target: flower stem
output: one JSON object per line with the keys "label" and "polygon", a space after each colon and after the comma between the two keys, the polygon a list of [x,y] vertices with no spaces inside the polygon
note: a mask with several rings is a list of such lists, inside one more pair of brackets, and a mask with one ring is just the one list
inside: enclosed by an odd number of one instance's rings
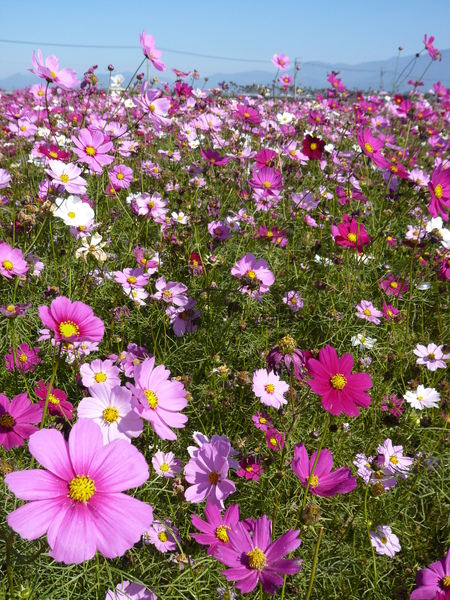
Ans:
{"label": "flower stem", "polygon": [[310,485],[311,480],[314,474],[315,469],[318,462],[323,445],[325,437],[327,433],[329,426],[331,418],[331,414],[329,412],[328,415],[324,430],[321,439],[318,451],[312,468],[307,483],[303,499],[301,511],[300,512],[302,513],[306,505],[307,498],[308,492]]}
{"label": "flower stem", "polygon": [[367,531],[372,552],[373,560],[374,579],[375,589],[377,586],[377,573],[376,560],[374,548],[371,542],[370,531],[367,508],[367,503],[370,481],[369,482],[366,487],[364,502],[364,514]]}
{"label": "flower stem", "polygon": [[321,527],[319,533],[315,549],[312,566],[310,579],[308,589],[304,600],[309,600],[312,591],[313,585],[318,559],[319,548],[321,541],[323,533],[323,527]]}
{"label": "flower stem", "polygon": [[15,598],[14,587],[12,567],[10,562],[12,545],[12,537],[8,537],[6,541],[6,568],[11,597],[14,600]]}

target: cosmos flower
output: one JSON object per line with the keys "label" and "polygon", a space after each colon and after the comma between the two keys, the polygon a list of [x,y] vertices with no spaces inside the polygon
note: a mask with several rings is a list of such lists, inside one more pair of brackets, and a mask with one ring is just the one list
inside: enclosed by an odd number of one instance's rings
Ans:
{"label": "cosmos flower", "polygon": [[379,317],[383,316],[383,313],[376,308],[370,301],[362,300],[359,305],[356,306],[357,310],[358,311],[354,314],[358,317],[378,325],[382,322]]}
{"label": "cosmos flower", "polygon": [[[74,407],[67,399],[67,394],[62,390],[52,387],[49,395],[48,404],[48,412],[52,417],[57,415],[62,416],[69,420],[72,420]],[[41,399],[37,403],[42,407],[44,407],[48,391],[49,385],[42,380],[40,380],[34,389],[36,396]]]}
{"label": "cosmos flower", "polygon": [[90,169],[98,173],[102,172],[104,166],[111,164],[115,160],[113,156],[107,154],[113,147],[113,143],[106,140],[101,131],[96,131],[92,132],[87,129],[81,129],[78,133],[78,138],[74,136],[71,138],[76,147],[72,150],[78,156],[78,160],[86,163]]}
{"label": "cosmos flower", "polygon": [[22,250],[19,248],[12,248],[8,243],[4,242],[0,244],[0,274],[9,279],[14,275],[22,276],[29,270],[29,266],[24,259]]}
{"label": "cosmos flower", "polygon": [[313,472],[313,468],[317,455],[317,451],[313,453],[309,460],[306,448],[303,443],[295,446],[294,453],[294,457],[291,464],[292,469],[301,482],[302,487],[306,488],[309,480],[309,492],[313,495],[325,497],[331,497],[338,493],[342,494],[351,492],[357,487],[357,480],[356,476],[352,476],[351,468],[341,467],[332,472],[333,460],[331,451],[325,448],[321,450],[315,467]]}
{"label": "cosmos flower", "polygon": [[178,534],[178,528],[172,525],[171,521],[168,519],[163,523],[155,519],[153,522],[144,534],[143,538],[144,544],[153,544],[160,552],[167,552],[176,550],[181,540]]}
{"label": "cosmos flower", "polygon": [[388,526],[377,526],[377,531],[370,530],[371,543],[377,553],[378,554],[393,557],[396,553],[400,552],[401,548],[398,537],[392,533],[392,529]]}
{"label": "cosmos flower", "polygon": [[422,385],[419,385],[416,390],[412,391],[407,391],[403,397],[412,407],[417,409],[422,410],[426,408],[434,408],[439,406],[440,394],[433,388],[426,388]]}
{"label": "cosmos flower", "polygon": [[358,406],[365,408],[370,405],[370,396],[364,392],[373,385],[370,376],[365,373],[351,373],[354,361],[352,354],[345,354],[339,359],[333,346],[327,345],[319,351],[319,359],[310,358],[307,363],[308,373],[315,379],[307,381],[313,391],[322,397],[322,407],[334,415],[338,415],[342,412],[349,416],[359,416]]}
{"label": "cosmos flower", "polygon": [[338,224],[337,226],[332,225],[331,229],[336,243],[339,245],[355,249],[358,253],[362,253],[364,246],[370,243],[370,239],[364,226],[362,223],[358,223],[354,218],[350,221],[349,216],[346,214],[343,215],[343,222]]}
{"label": "cosmos flower", "polygon": [[238,290],[253,296],[251,297],[259,298],[261,294],[268,292],[270,287],[275,281],[274,274],[268,268],[267,262],[263,259],[258,259],[252,254],[246,254],[238,261],[234,265],[231,270],[232,275],[241,279],[246,284]]}
{"label": "cosmos flower", "polygon": [[44,468],[12,472],[6,476],[5,480],[11,492],[21,499],[30,501],[9,514],[7,518],[9,526],[23,538],[33,540],[46,534],[52,558],[66,564],[78,564],[94,557],[97,550],[109,559],[121,556],[137,542],[153,520],[153,512],[151,506],[121,492],[141,485],[149,478],[148,467],[143,456],[134,446],[123,440],[116,440],[104,446],[100,427],[89,419],[79,419],[71,430],[68,444],[60,432],[54,429],[44,429],[37,432],[29,439],[29,451]]}
{"label": "cosmos flower", "polygon": [[158,600],[155,592],[144,587],[136,583],[131,583],[127,580],[125,580],[121,583],[117,584],[115,590],[108,590],[105,600]]}
{"label": "cosmos flower", "polygon": [[79,301],[72,302],[69,298],[61,296],[54,299],[49,307],[43,306],[39,307],[39,315],[44,325],[54,332],[56,341],[79,342],[100,342],[104,334],[104,324],[102,320],[94,315],[93,310],[87,305]]}
{"label": "cosmos flower", "polygon": [[166,66],[161,59],[162,54],[161,50],[156,49],[153,35],[145,33],[145,28],[142,33],[143,34],[139,34],[139,39],[142,50],[145,56],[151,61],[153,65],[158,71],[162,71],[166,70]]}
{"label": "cosmos flower", "polygon": [[215,558],[231,569],[221,572],[230,581],[236,581],[236,586],[243,594],[251,592],[260,582],[264,590],[271,594],[284,584],[284,579],[281,575],[298,573],[301,568],[301,559],[284,559],[283,556],[297,549],[301,542],[298,536],[299,530],[289,530],[273,542],[271,538],[272,528],[272,522],[264,514],[263,517],[255,520],[252,535],[247,530],[241,522],[236,523],[228,533],[230,547],[217,547],[214,552]]}
{"label": "cosmos flower", "polygon": [[152,459],[152,464],[155,471],[158,475],[167,478],[173,478],[182,471],[182,466],[181,459],[177,459],[172,452],[165,453],[159,450],[158,450]]}
{"label": "cosmos flower", "polygon": [[95,213],[91,206],[86,202],[83,201],[80,197],[71,195],[67,198],[57,198],[55,202],[56,208],[53,213],[54,216],[62,219],[66,225],[74,227],[84,227],[95,218]]}
{"label": "cosmos flower", "polygon": [[6,369],[12,373],[16,368],[21,373],[32,372],[35,368],[42,360],[39,356],[40,348],[38,347],[34,348],[30,348],[28,344],[22,342],[15,350],[15,354],[10,346],[9,353],[4,357]]}
{"label": "cosmos flower", "polygon": [[49,169],[45,169],[45,171],[51,178],[54,185],[59,186],[63,186],[66,191],[71,194],[84,194],[86,190],[87,181],[80,176],[81,172],[81,169],[72,163],[67,164],[58,160],[49,160]]}
{"label": "cosmos flower", "polygon": [[276,373],[265,369],[259,369],[253,373],[253,384],[252,389],[255,395],[260,399],[261,403],[278,409],[283,405],[288,404],[284,394],[289,390],[289,386],[286,382],[282,381]]}
{"label": "cosmos flower", "polygon": [[2,446],[7,450],[16,447],[25,445],[24,440],[28,439],[32,434],[38,431],[36,424],[40,423],[43,413],[42,407],[37,404],[32,404],[26,392],[15,396],[11,401],[4,394],[0,394],[0,446]]}
{"label": "cosmos flower", "polygon": [[53,55],[46,58],[45,65],[41,50],[39,48],[37,55],[37,61],[33,50],[32,61],[34,69],[30,68],[27,70],[50,83],[54,83],[63,90],[69,90],[75,87],[79,82],[77,79],[76,72],[69,68],[61,69],[59,67],[59,61],[57,57]]}
{"label": "cosmos flower", "polygon": [[450,547],[445,557],[429,565],[427,568],[419,570],[416,576],[416,584],[418,587],[410,594],[410,600],[442,600],[447,597],[447,594],[450,589]]}
{"label": "cosmos flower", "polygon": [[290,61],[289,57],[281,53],[279,54],[274,54],[271,60],[272,64],[280,70],[286,70],[290,65]]}
{"label": "cosmos flower", "polygon": [[379,280],[379,287],[384,290],[388,297],[389,296],[393,295],[401,299],[403,293],[409,290],[409,286],[408,282],[392,275],[388,275],[387,277]]}
{"label": "cosmos flower", "polygon": [[416,362],[416,364],[425,365],[429,371],[435,371],[439,368],[446,368],[447,364],[443,361],[450,359],[450,354],[444,354],[442,351],[443,345],[438,346],[433,343],[431,343],[426,346],[419,344],[416,347],[413,351],[415,355],[419,357]]}
{"label": "cosmos flower", "polygon": [[239,520],[240,513],[238,504],[230,505],[222,516],[219,508],[213,504],[207,504],[205,507],[205,512],[206,522],[195,514],[191,514],[192,524],[202,533],[191,533],[190,536],[194,538],[199,544],[208,545],[208,554],[213,554],[215,549],[222,546],[230,547],[228,532]]}

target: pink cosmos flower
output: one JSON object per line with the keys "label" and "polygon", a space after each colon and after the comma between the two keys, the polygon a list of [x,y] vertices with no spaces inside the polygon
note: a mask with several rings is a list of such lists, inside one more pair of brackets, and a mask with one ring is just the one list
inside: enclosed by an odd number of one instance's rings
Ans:
{"label": "pink cosmos flower", "polygon": [[89,388],[94,385],[98,384],[112,389],[116,386],[120,386],[121,382],[119,375],[120,369],[116,366],[115,366],[111,360],[102,361],[100,358],[88,363],[83,364],[80,368],[80,373],[82,377],[82,383],[85,387]]}
{"label": "pink cosmos flower", "polygon": [[56,56],[52,55],[45,59],[45,65],[41,50],[39,49],[37,54],[38,60],[36,60],[34,51],[31,59],[34,67],[34,69],[30,68],[27,70],[50,83],[54,83],[63,90],[69,90],[75,87],[78,83],[76,72],[69,68],[59,70],[59,61]]}
{"label": "pink cosmos flower", "polygon": [[132,288],[138,288],[146,286],[148,283],[149,278],[149,274],[141,268],[131,269],[132,268],[127,268],[122,271],[114,271],[114,280],[122,285],[123,289],[126,290]]}
{"label": "pink cosmos flower", "polygon": [[168,304],[175,305],[179,307],[185,307],[188,302],[188,297],[184,295],[188,288],[183,284],[176,282],[172,282],[170,281],[166,283],[164,276],[163,276],[157,280],[156,279],[155,285],[157,292],[151,296],[152,299],[162,301]]}
{"label": "pink cosmos flower", "polygon": [[332,233],[337,244],[340,245],[355,249],[357,252],[362,253],[364,246],[370,243],[370,239],[363,224],[357,222],[356,219],[349,220],[349,216],[346,214],[343,215],[343,223],[339,223],[336,227],[335,225],[331,226]]}
{"label": "pink cosmos flower", "polygon": [[389,275],[385,278],[380,279],[379,284],[379,288],[384,290],[387,296],[393,295],[401,299],[403,292],[409,291],[409,285],[407,281],[401,279],[401,278]]}
{"label": "pink cosmos flower", "polygon": [[232,481],[228,479],[228,473],[229,467],[228,456],[230,452],[230,443],[226,441],[218,440],[214,442],[205,442],[196,452],[195,457],[191,458],[185,467],[185,477],[188,483],[194,484],[185,490],[185,497],[188,502],[199,503],[206,499],[207,505],[213,504],[220,508],[223,508],[223,501],[231,494],[235,492],[235,485]]}
{"label": "pink cosmos flower", "polygon": [[167,478],[173,478],[182,471],[182,466],[181,459],[176,459],[174,454],[171,452],[165,453],[159,450],[158,450],[152,459],[153,467],[158,475]]}
{"label": "pink cosmos flower", "polygon": [[214,554],[215,549],[219,547],[230,547],[228,532],[239,520],[240,513],[238,504],[228,506],[222,518],[220,509],[215,504],[206,504],[205,509],[206,522],[193,513],[191,516],[193,526],[202,532],[190,534],[199,544],[208,545],[208,554]]}
{"label": "pink cosmos flower", "polygon": [[8,243],[4,242],[0,244],[0,274],[10,279],[14,275],[23,276],[29,269],[29,267],[24,259],[22,250],[19,248],[12,248]]}
{"label": "pink cosmos flower", "polygon": [[239,291],[246,293],[256,298],[260,298],[260,295],[269,291],[269,287],[274,283],[275,279],[274,274],[268,268],[267,262],[263,259],[258,259],[252,254],[246,254],[239,260],[231,270],[232,275],[240,278],[245,284]]}
{"label": "pink cosmos flower", "polygon": [[64,187],[66,191],[72,194],[83,195],[86,191],[86,180],[80,177],[81,169],[75,165],[71,163],[66,164],[58,160],[49,160],[49,169],[45,169],[46,173],[52,178],[52,183],[55,185],[60,185]]}
{"label": "pink cosmos flower", "polygon": [[[67,394],[63,391],[57,388],[52,387],[51,390],[48,401],[48,413],[52,416],[62,416],[69,420],[72,420],[74,407],[67,399]],[[34,389],[36,396],[41,399],[37,403],[42,407],[44,407],[49,385],[40,380]]]}
{"label": "pink cosmos flower", "polygon": [[439,165],[435,170],[434,168],[431,178],[431,182],[428,183],[428,188],[432,197],[431,198],[428,210],[435,219],[439,213],[444,221],[449,221],[449,215],[445,209],[450,209],[450,169],[443,169],[442,165]]}
{"label": "pink cosmos flower", "polygon": [[273,451],[277,451],[283,449],[285,441],[285,435],[277,430],[272,428],[267,430],[265,435],[265,439],[267,448]]}
{"label": "pink cosmos flower", "polygon": [[145,216],[149,218],[151,217],[154,219],[158,217],[162,217],[165,218],[167,211],[166,206],[168,201],[162,198],[161,194],[157,193],[157,192],[151,195],[147,193],[142,194],[136,198],[136,203],[138,207],[138,214]]}
{"label": "pink cosmos flower", "polygon": [[391,474],[400,475],[404,480],[411,469],[413,460],[414,459],[403,455],[403,446],[393,446],[391,439],[387,438],[383,443],[383,445],[379,445],[377,449],[378,454],[384,456],[384,464],[387,470],[390,470]]}
{"label": "pink cosmos flower", "polygon": [[419,570],[416,576],[416,584],[418,587],[410,594],[410,600],[441,600],[446,599],[450,588],[450,547],[445,557],[429,565],[427,568]]}
{"label": "pink cosmos flower", "polygon": [[15,356],[13,353],[13,349],[11,346],[9,354],[5,355],[4,359],[6,363],[6,369],[12,373],[16,368],[20,373],[33,372],[37,364],[43,361],[38,356],[40,351],[40,347],[30,348],[28,344],[22,343],[15,349]]}
{"label": "pink cosmos flower", "polygon": [[[233,113],[235,117],[241,120],[245,123],[248,123],[254,125],[261,123],[261,118],[259,115],[258,111],[251,107],[246,105],[238,104],[236,107],[236,112]],[[258,166],[265,166],[265,164],[262,165],[258,164]]]}
{"label": "pink cosmos flower", "polygon": [[155,43],[153,35],[145,33],[145,28],[142,33],[143,34],[139,34],[139,39],[143,53],[152,63],[155,68],[159,71],[163,71],[166,70],[166,66],[161,59],[162,54],[161,50],[155,49]]}
{"label": "pink cosmos flower", "polygon": [[216,166],[225,166],[229,161],[229,157],[222,157],[218,152],[211,149],[206,149],[206,151],[201,148],[201,154],[203,158],[212,164]]}
{"label": "pink cosmos flower", "polygon": [[127,580],[125,580],[121,583],[117,584],[115,590],[109,590],[106,596],[105,600],[158,600],[155,592],[144,587],[136,583],[131,583]]}
{"label": "pink cosmos flower", "polygon": [[256,428],[266,432],[268,429],[272,429],[273,425],[272,421],[270,417],[266,412],[262,411],[263,412],[258,412],[252,416],[252,420]]}
{"label": "pink cosmos flower", "polygon": [[42,407],[37,404],[32,404],[26,392],[15,396],[10,402],[6,395],[0,393],[0,446],[2,446],[7,450],[20,446],[24,446],[24,440],[28,439],[32,434],[39,430],[36,424],[40,423],[43,413]]}
{"label": "pink cosmos flower", "polygon": [[120,189],[123,188],[125,189],[129,187],[133,179],[133,170],[129,167],[123,164],[114,166],[112,170],[109,173],[109,177],[113,186]]}
{"label": "pink cosmos flower", "polygon": [[381,483],[384,489],[388,489],[395,486],[397,484],[397,480],[389,466],[385,465],[385,455],[378,455],[375,458],[371,456],[368,457],[364,454],[357,454],[353,463],[357,468],[357,473],[363,480],[366,485],[374,483]]}
{"label": "pink cosmos flower", "polygon": [[171,325],[176,336],[181,337],[186,333],[194,333],[197,329],[197,321],[201,314],[201,312],[193,307],[197,304],[197,301],[191,298],[188,298],[188,302],[183,307],[169,306],[165,311]]}
{"label": "pink cosmos flower", "polygon": [[369,128],[365,128],[359,130],[357,134],[357,141],[359,145],[365,154],[371,158],[372,158],[374,154],[380,151],[384,147],[384,142],[378,138],[375,138]]}
{"label": "pink cosmos flower", "polygon": [[392,533],[392,529],[387,526],[377,526],[377,531],[370,530],[371,543],[377,553],[377,554],[392,557],[401,550],[401,548],[398,537]]}
{"label": "pink cosmos flower", "polygon": [[170,372],[162,365],[155,366],[155,357],[146,359],[134,369],[135,386],[127,382],[127,386],[140,403],[139,412],[142,418],[149,421],[155,432],[161,439],[170,440],[176,440],[177,436],[170,428],[183,428],[189,418],[179,412],[185,408],[188,402],[186,398],[187,393],[181,381],[169,381]]}
{"label": "pink cosmos flower", "polygon": [[399,310],[388,303],[383,303],[383,314],[387,321],[392,320],[395,315],[399,313]]}
{"label": "pink cosmos flower", "polygon": [[349,493],[357,488],[357,480],[356,476],[352,476],[351,468],[341,467],[332,472],[333,460],[331,451],[325,448],[321,449],[315,468],[313,469],[317,455],[317,451],[313,453],[310,460],[304,444],[296,444],[294,451],[294,457],[291,464],[292,469],[301,482],[302,487],[306,488],[309,480],[309,492],[313,495],[324,497],[331,497],[337,494]]}
{"label": "pink cosmos flower", "polygon": [[5,188],[10,187],[11,176],[9,172],[5,169],[0,169],[0,189],[4,189]]}
{"label": "pink cosmos flower", "polygon": [[283,302],[294,312],[298,311],[304,307],[304,300],[301,298],[299,293],[293,290],[284,293]]}
{"label": "pink cosmos flower", "polygon": [[283,188],[282,181],[282,176],[280,172],[269,167],[264,167],[259,170],[254,170],[252,177],[248,182],[252,188],[261,189],[267,194],[273,195],[274,191],[279,190]]}
{"label": "pink cosmos flower", "polygon": [[109,141],[105,141],[103,134],[99,131],[91,132],[87,129],[81,129],[78,134],[78,138],[74,136],[71,138],[76,147],[72,151],[79,156],[79,161],[87,163],[90,169],[101,174],[104,166],[112,163],[115,157],[105,154],[113,148],[113,143]]}
{"label": "pink cosmos flower", "polygon": [[246,458],[242,459],[239,464],[239,469],[236,470],[236,475],[239,477],[244,477],[247,481],[252,480],[259,481],[259,475],[265,472],[261,466],[261,462],[253,455],[251,455]]}
{"label": "pink cosmos flower", "polygon": [[290,65],[290,61],[289,57],[281,53],[279,54],[274,54],[271,60],[272,64],[276,67],[281,70],[286,70]]}
{"label": "pink cosmos flower", "polygon": [[315,378],[307,382],[313,391],[321,396],[322,405],[324,409],[334,415],[345,414],[349,416],[359,416],[358,406],[365,408],[371,404],[370,396],[364,392],[373,385],[370,376],[365,373],[351,373],[354,361],[352,354],[345,354],[339,359],[335,349],[328,344],[319,351],[319,359],[310,358],[307,363],[308,374]]}
{"label": "pink cosmos flower", "polygon": [[284,394],[289,390],[289,386],[286,382],[282,381],[276,373],[265,369],[259,369],[253,373],[253,384],[252,389],[254,393],[260,400],[264,404],[279,409],[283,405],[287,404]]}
{"label": "pink cosmos flower", "polygon": [[55,560],[70,564],[78,564],[93,557],[97,550],[109,559],[121,556],[137,542],[153,520],[153,512],[151,506],[123,493],[124,490],[140,486],[149,478],[148,467],[143,456],[135,447],[123,440],[116,440],[104,446],[100,427],[89,419],[79,419],[73,427],[67,444],[62,434],[54,429],[44,429],[35,433],[29,440],[29,451],[44,468],[14,472],[7,475],[5,480],[11,492],[21,499],[31,501],[8,515],[8,524],[23,538],[33,541],[46,533],[51,555]]}
{"label": "pink cosmos flower", "polygon": [[170,520],[168,519],[163,523],[155,519],[153,522],[144,534],[143,539],[144,543],[154,545],[159,551],[164,552],[174,551],[178,548],[177,540],[179,544],[181,540],[178,534],[178,528],[172,525]]}
{"label": "pink cosmos flower", "polygon": [[27,118],[18,119],[17,123],[12,122],[9,126],[10,131],[17,134],[19,137],[23,137],[27,138],[31,137],[35,135],[37,131],[37,127]]}
{"label": "pink cosmos flower", "polygon": [[77,413],[79,418],[83,418],[92,419],[96,424],[100,426],[104,444],[107,444],[116,439],[122,439],[131,443],[131,438],[137,437],[142,433],[143,427],[143,423],[136,409],[138,403],[129,390],[118,385],[113,388],[111,388],[100,383],[96,383],[90,386],[89,393],[91,395],[83,399],[78,406]]}
{"label": "pink cosmos flower", "polygon": [[227,223],[220,221],[212,221],[208,223],[208,231],[213,237],[218,239],[223,240],[230,238],[232,234],[231,230]]}
{"label": "pink cosmos flower", "polygon": [[378,318],[384,315],[383,313],[374,307],[372,303],[369,301],[362,300],[356,307],[357,311],[355,315],[360,318],[368,321],[378,325],[382,321]]}
{"label": "pink cosmos flower", "polygon": [[413,351],[415,355],[419,357],[416,362],[416,364],[425,365],[429,371],[435,371],[439,368],[446,368],[447,364],[443,361],[450,359],[450,354],[444,354],[442,351],[443,345],[438,346],[431,342],[427,347],[418,343],[416,347]]}
{"label": "pink cosmos flower", "polygon": [[434,36],[430,36],[429,39],[426,33],[424,36],[424,44],[425,48],[428,52],[430,57],[434,60],[442,60],[442,56],[438,49],[436,49],[433,45],[434,40]]}
{"label": "pink cosmos flower", "polygon": [[87,305],[79,301],[72,302],[68,297],[61,296],[54,299],[49,307],[43,306],[38,309],[40,317],[44,325],[53,331],[57,341],[80,342],[100,342],[104,334],[104,324],[102,320],[94,315],[93,310]]}
{"label": "pink cosmos flower", "polygon": [[301,542],[298,536],[300,530],[289,530],[276,540],[272,542],[272,523],[264,514],[263,517],[255,520],[252,535],[247,530],[241,522],[234,524],[228,534],[230,542],[230,547],[226,546],[217,547],[214,552],[215,558],[231,569],[221,572],[228,580],[237,581],[236,586],[243,594],[251,592],[260,582],[263,589],[273,595],[277,589],[284,584],[283,574],[294,574],[300,571],[302,559],[284,559],[283,556],[297,549]]}

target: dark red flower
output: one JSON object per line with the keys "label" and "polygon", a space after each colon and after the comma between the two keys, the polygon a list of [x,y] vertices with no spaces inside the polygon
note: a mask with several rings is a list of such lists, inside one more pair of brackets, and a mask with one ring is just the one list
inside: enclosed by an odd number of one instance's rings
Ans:
{"label": "dark red flower", "polygon": [[321,139],[314,136],[314,137],[309,134],[308,133],[302,143],[303,148],[302,152],[311,160],[319,160],[322,156],[324,151],[325,145],[325,141]]}

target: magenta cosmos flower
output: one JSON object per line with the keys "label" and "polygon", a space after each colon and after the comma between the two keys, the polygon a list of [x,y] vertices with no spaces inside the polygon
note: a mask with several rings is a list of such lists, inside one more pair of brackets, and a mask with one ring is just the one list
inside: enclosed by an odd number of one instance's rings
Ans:
{"label": "magenta cosmos flower", "polygon": [[240,278],[246,285],[238,290],[244,293],[247,293],[253,297],[259,297],[260,294],[268,292],[270,287],[274,282],[275,278],[273,272],[269,270],[267,262],[263,259],[258,259],[252,254],[246,254],[239,260],[231,270],[232,275]]}
{"label": "magenta cosmos flower", "polygon": [[450,588],[450,547],[445,558],[431,564],[426,568],[418,571],[416,578],[416,583],[418,588],[411,593],[410,600],[434,600],[437,598],[446,598]]}
{"label": "magenta cosmos flower", "polygon": [[[48,404],[48,411],[51,416],[62,416],[72,421],[74,407],[67,399],[67,394],[63,391],[57,388],[52,387],[49,395]],[[49,385],[40,380],[34,389],[36,396],[41,399],[37,403],[42,407],[44,407],[48,391]]]}
{"label": "magenta cosmos flower", "polygon": [[283,556],[297,549],[301,542],[298,536],[300,530],[289,530],[272,543],[271,538],[272,523],[265,515],[261,518],[255,520],[252,537],[241,522],[236,523],[228,533],[230,541],[230,547],[217,547],[214,553],[215,558],[231,569],[221,572],[228,580],[237,581],[236,586],[243,594],[253,591],[260,581],[264,590],[271,594],[284,584],[283,574],[294,574],[300,571],[302,559],[284,559]]}
{"label": "magenta cosmos flower", "polygon": [[38,60],[36,60],[35,53],[33,50],[32,60],[34,69],[30,68],[27,70],[50,83],[55,83],[56,85],[64,90],[69,90],[75,87],[78,83],[76,72],[69,68],[61,69],[59,67],[59,61],[57,57],[53,55],[49,56],[44,62],[41,50],[39,49],[37,54]]}
{"label": "magenta cosmos flower", "polygon": [[133,179],[133,172],[131,168],[123,164],[121,164],[113,167],[113,168],[109,173],[109,177],[113,186],[116,188],[123,188],[125,189],[129,187]]}
{"label": "magenta cosmos flower", "polygon": [[310,358],[307,363],[308,374],[315,378],[307,382],[313,391],[321,396],[322,405],[324,409],[334,415],[345,414],[349,416],[359,416],[358,406],[365,408],[371,404],[370,396],[364,392],[373,385],[370,376],[365,373],[351,373],[354,361],[352,354],[345,354],[339,359],[333,346],[327,345],[319,351],[319,359]]}
{"label": "magenta cosmos flower", "polygon": [[280,172],[269,167],[264,167],[259,170],[254,170],[252,177],[248,182],[252,188],[261,189],[267,194],[272,195],[274,191],[282,189],[282,176]]}
{"label": "magenta cosmos flower", "polygon": [[86,192],[86,180],[81,177],[81,169],[72,163],[67,164],[58,160],[49,160],[49,169],[45,169],[46,173],[52,178],[52,183],[54,184],[63,186],[68,193],[73,194],[81,195]]}
{"label": "magenta cosmos flower", "polygon": [[166,70],[166,66],[161,59],[162,54],[161,50],[155,49],[155,43],[153,35],[145,33],[145,28],[142,33],[143,34],[139,34],[139,39],[143,53],[152,63],[155,68],[159,71],[163,71]]}
{"label": "magenta cosmos flower", "polygon": [[104,446],[100,427],[88,419],[79,419],[72,428],[68,444],[61,433],[53,429],[37,431],[29,440],[29,452],[46,468],[13,472],[4,478],[10,489],[19,499],[31,501],[8,515],[8,523],[23,539],[34,540],[46,534],[53,558],[66,564],[79,563],[92,558],[97,550],[109,559],[121,556],[137,542],[153,520],[152,507],[121,492],[142,485],[148,478],[148,466],[143,456],[135,447],[123,440],[117,440]]}
{"label": "magenta cosmos flower", "polygon": [[259,369],[253,373],[253,384],[252,389],[254,393],[260,400],[264,404],[279,409],[283,405],[287,404],[287,401],[284,395],[289,389],[289,385],[285,382],[281,380],[279,376],[274,372],[263,369]]}
{"label": "magenta cosmos flower", "polygon": [[295,446],[294,453],[294,457],[291,464],[292,469],[301,482],[303,488],[307,488],[308,479],[310,483],[309,490],[312,495],[324,497],[331,497],[338,493],[348,493],[354,490],[357,485],[357,480],[356,476],[352,476],[351,468],[341,467],[332,472],[333,460],[331,451],[325,448],[320,451],[319,457],[313,472],[313,467],[317,456],[317,452],[313,453],[310,459],[303,443]]}
{"label": "magenta cosmos flower", "polygon": [[12,373],[16,368],[20,373],[33,372],[37,364],[42,362],[38,355],[40,351],[40,347],[30,348],[28,344],[22,342],[15,350],[15,354],[13,354],[13,348],[10,347],[9,354],[5,355],[4,359],[6,363],[6,369]]}
{"label": "magenta cosmos flower", "polygon": [[408,282],[392,275],[388,275],[387,278],[380,279],[379,284],[380,289],[383,289],[388,296],[392,295],[402,299],[402,293],[408,291],[409,287]]}
{"label": "magenta cosmos flower", "polygon": [[444,221],[449,221],[449,216],[445,209],[450,209],[450,169],[443,170],[442,165],[433,170],[431,178],[431,182],[428,183],[428,187],[431,197],[428,210],[435,219],[439,213]]}
{"label": "magenta cosmos flower", "polygon": [[189,418],[179,412],[185,408],[188,402],[186,398],[187,393],[181,381],[169,381],[170,371],[163,365],[155,366],[155,357],[147,358],[134,369],[135,386],[128,382],[127,386],[140,403],[138,410],[142,418],[149,421],[155,432],[162,439],[175,441],[178,437],[170,428],[183,428]]}
{"label": "magenta cosmos flower", "polygon": [[104,324],[102,320],[94,315],[92,308],[80,301],[71,302],[69,298],[61,296],[52,301],[50,307],[43,306],[38,308],[40,317],[44,325],[53,331],[57,341],[80,342],[100,342],[104,334]]}
{"label": "magenta cosmos flower", "polygon": [[103,134],[99,131],[91,132],[87,129],[80,129],[78,137],[72,136],[72,140],[76,147],[72,151],[78,155],[78,160],[86,163],[93,171],[101,173],[104,166],[113,163],[114,157],[106,154],[113,148],[113,143],[109,141],[105,141]]}
{"label": "magenta cosmos flower", "polygon": [[0,274],[7,278],[11,279],[14,274],[20,276],[25,274],[30,269],[27,263],[24,259],[22,250],[18,248],[13,248],[6,242],[0,243]]}
{"label": "magenta cosmos flower", "polygon": [[16,396],[10,401],[4,394],[0,394],[0,444],[7,450],[20,446],[24,446],[24,440],[27,439],[39,429],[35,425],[41,421],[43,410],[38,404],[32,404],[26,393],[23,393]]}
{"label": "magenta cosmos flower", "polygon": [[185,494],[185,498],[188,502],[199,503],[206,499],[207,504],[213,504],[223,509],[223,501],[231,494],[235,492],[235,485],[232,481],[228,479],[230,443],[220,440],[214,442],[206,442],[196,451],[195,456],[191,458],[185,467],[185,477],[188,483],[194,484],[186,489]]}
{"label": "magenta cosmos flower", "polygon": [[363,224],[359,223],[353,218],[350,222],[348,214],[343,214],[343,223],[339,223],[336,227],[334,224],[331,228],[335,241],[339,245],[355,249],[357,252],[362,253],[364,246],[370,243],[370,239]]}
{"label": "magenta cosmos flower", "polygon": [[279,54],[274,54],[271,60],[271,61],[273,65],[281,70],[285,70],[289,67],[290,63],[290,61],[289,57],[281,53]]}
{"label": "magenta cosmos flower", "polygon": [[375,138],[369,128],[365,128],[360,130],[357,134],[357,141],[359,145],[365,154],[371,158],[373,157],[374,153],[378,152],[384,147],[384,143],[381,139]]}
{"label": "magenta cosmos flower", "polygon": [[206,522],[195,514],[191,514],[192,524],[202,533],[191,533],[190,536],[194,538],[200,545],[209,545],[208,554],[213,554],[215,549],[222,546],[226,547],[230,547],[228,532],[239,520],[240,513],[238,504],[228,506],[222,518],[220,509],[213,504],[205,505],[205,512]]}

